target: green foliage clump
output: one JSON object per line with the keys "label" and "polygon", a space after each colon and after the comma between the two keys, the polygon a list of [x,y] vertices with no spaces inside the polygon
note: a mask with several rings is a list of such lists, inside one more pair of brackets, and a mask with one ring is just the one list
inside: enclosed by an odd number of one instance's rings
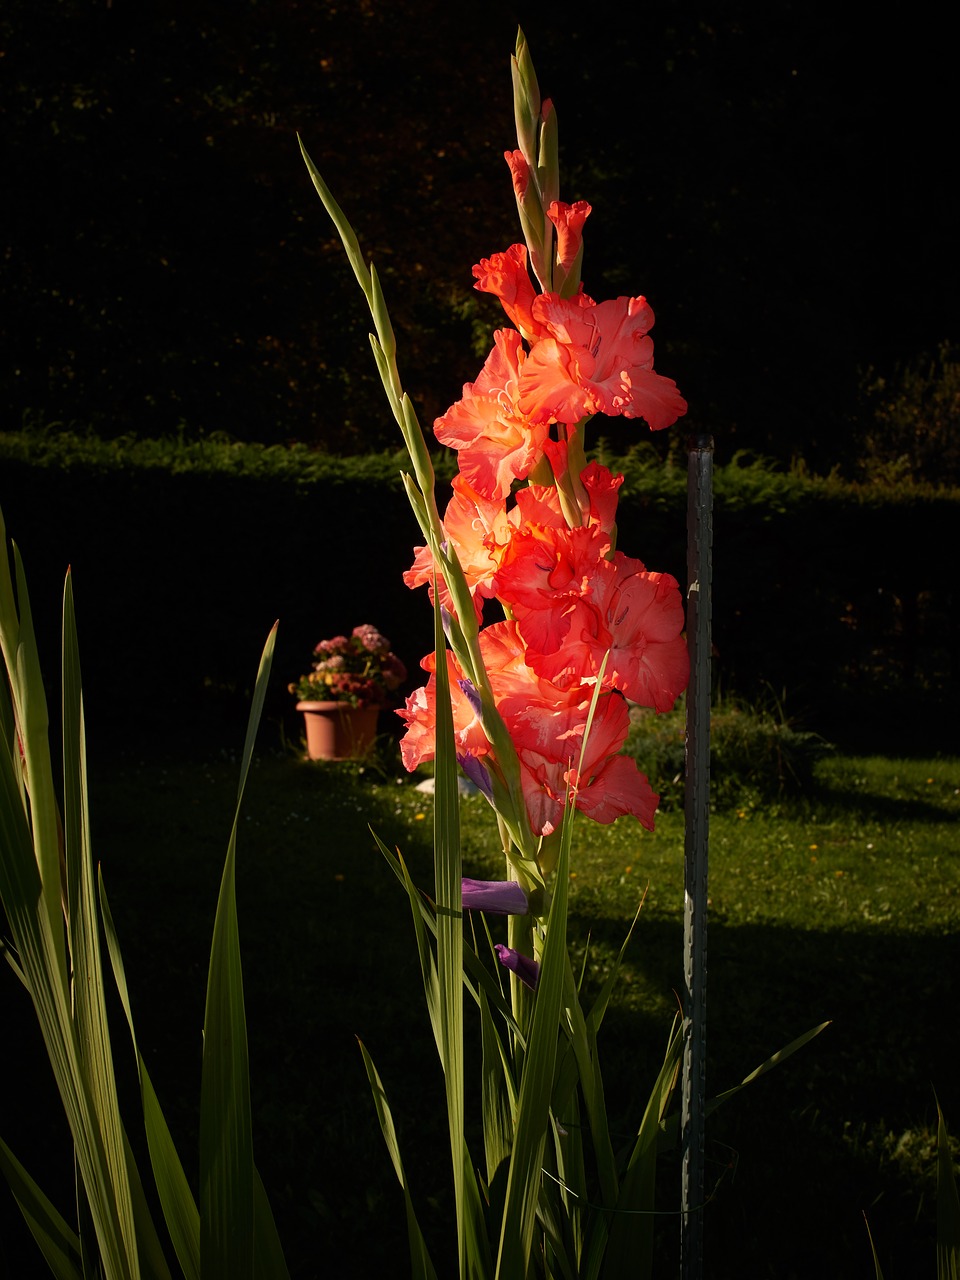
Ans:
{"label": "green foliage clump", "polygon": [[78,467],[92,473],[164,471],[173,474],[215,475],[274,480],[293,480],[301,484],[386,483],[394,481],[405,463],[406,455],[402,450],[389,450],[342,458],[303,444],[271,445],[239,441],[222,431],[190,438],[182,431],[174,435],[151,438],[128,435],[105,439],[93,432],[53,423],[21,431],[0,433],[0,458],[26,463],[33,467],[70,471]]}
{"label": "green foliage clump", "polygon": [[[750,705],[740,699],[724,698],[714,707],[711,722],[710,782],[713,807],[732,808],[746,803],[769,802],[785,797],[801,795],[813,785],[815,763],[834,748],[818,734],[794,727],[784,715],[779,703]],[[624,750],[650,778],[660,797],[661,809],[680,807],[684,801],[685,711],[682,705],[663,716],[636,706],[631,712],[632,724]]]}
{"label": "green foliage clump", "polygon": [[892,377],[884,377],[871,367],[862,378],[858,427],[860,438],[859,469],[864,478],[875,483],[895,486],[908,479],[940,486],[960,483],[960,347],[944,340],[933,355],[925,354],[896,368]]}
{"label": "green foliage clump", "polygon": [[[301,443],[271,445],[241,441],[224,432],[187,436],[185,432],[154,438],[131,435],[104,438],[92,431],[53,422],[17,431],[0,431],[0,460],[16,461],[33,467],[68,471],[78,467],[93,473],[124,471],[166,471],[172,475],[225,476],[314,484],[337,485],[367,483],[399,485],[398,474],[409,465],[404,449],[387,449],[342,457]],[[455,457],[447,450],[433,461],[439,480],[450,478],[455,468]]]}

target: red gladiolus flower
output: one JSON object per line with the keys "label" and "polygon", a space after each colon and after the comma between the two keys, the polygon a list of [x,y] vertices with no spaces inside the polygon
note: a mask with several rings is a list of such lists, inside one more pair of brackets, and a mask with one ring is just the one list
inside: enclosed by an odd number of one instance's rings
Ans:
{"label": "red gladiolus flower", "polygon": [[[541,676],[563,687],[596,677],[606,654],[610,654],[604,676],[605,685],[619,690],[630,700],[661,712],[670,711],[689,679],[689,654],[682,633],[684,618],[679,586],[672,575],[648,572],[641,562],[617,553],[612,562],[603,560],[589,577],[590,590],[569,601],[559,626],[544,608],[526,610],[523,605],[515,610],[522,635],[529,645],[528,662]],[[529,594],[523,602],[536,600]]]}
{"label": "red gladiolus flower", "polygon": [[499,299],[508,317],[528,341],[535,339],[541,327],[533,320],[532,307],[537,296],[528,268],[527,246],[518,243],[501,253],[496,253],[473,267],[473,274],[476,278],[475,289],[493,294]]}
{"label": "red gladiolus flower", "polygon": [[[506,544],[511,534],[505,504],[499,500],[487,499],[470,487],[461,474],[452,480],[453,495],[442,520],[447,539],[456,554],[473,597],[478,621],[482,616],[482,601],[495,595],[494,576],[499,565],[498,548]],[[413,566],[403,576],[405,584],[412,588],[426,584],[430,587],[430,597],[432,602],[434,570],[433,558],[428,547],[417,547]],[[440,580],[441,604],[451,613],[455,613],[451,596],[441,575]]]}
{"label": "red gladiolus flower", "polygon": [[654,322],[653,312],[643,297],[620,298],[595,304],[582,296],[565,300],[554,293],[537,296],[531,312],[542,333],[524,365],[520,381],[519,411],[527,417],[572,424],[589,415],[600,413],[644,418],[653,430],[665,428],[686,412],[686,403],[673,381],[653,372],[653,341],[646,335]]}
{"label": "red gladiolus flower", "polygon": [[[631,758],[619,755],[629,728],[629,712],[624,699],[617,693],[600,695],[581,764],[581,752],[593,691],[590,686],[580,686],[557,705],[534,700],[507,721],[522,765],[521,782],[532,829],[537,834],[549,835],[559,824],[571,794],[576,807],[602,823],[608,823],[625,814],[633,814],[647,829],[653,829],[658,798]],[[541,694],[549,689],[549,682],[540,681]],[[555,689],[556,696],[563,699],[563,692]],[[577,701],[568,701],[572,693]]]}
{"label": "red gladiolus flower", "polygon": [[687,684],[689,677],[689,654],[682,630],[685,622],[679,585],[671,575],[647,571],[641,562],[618,553],[613,560],[613,573],[605,573],[597,585],[593,602],[603,617],[609,640],[602,639],[603,653],[595,646],[593,656],[598,669],[604,653],[610,648],[610,683],[633,701],[661,712],[669,711]]}
{"label": "red gladiolus flower", "polygon": [[[411,773],[420,763],[432,760],[435,754],[436,712],[436,654],[432,653],[422,660],[421,666],[431,673],[427,685],[416,690],[407,698],[405,707],[397,711],[407,726],[407,731],[400,743],[403,766]],[[465,754],[480,756],[487,754],[489,745],[473,703],[460,685],[463,674],[452,652],[446,651],[457,755]]]}
{"label": "red gladiolus flower", "polygon": [[[635,761],[629,756],[614,754],[609,756],[592,779],[591,785],[577,791],[576,807],[599,824],[608,824],[627,814],[631,814],[648,830],[654,830],[659,795],[653,791],[646,776],[639,771]],[[569,782],[574,782],[575,774],[571,771]]]}
{"label": "red gladiolus flower", "polygon": [[497,577],[498,596],[507,604],[520,624],[525,646],[539,654],[553,654],[567,641],[572,613],[577,604],[591,596],[593,579],[606,563],[604,555],[609,546],[609,537],[597,526],[586,526],[574,529],[536,525],[522,527],[507,546]]}
{"label": "red gladiolus flower", "polygon": [[514,480],[525,478],[541,458],[549,430],[548,420],[529,417],[518,410],[517,402],[522,365],[527,357],[520,335],[515,330],[499,330],[495,335],[496,344],[476,381],[464,386],[462,399],[435,421],[435,434],[439,441],[458,450],[460,471],[469,486],[488,499],[506,499]]}
{"label": "red gladiolus flower", "polygon": [[[558,826],[569,797],[573,771],[580,767],[581,748],[594,689],[580,684],[562,688],[539,676],[525,660],[529,655],[515,621],[488,626],[480,635],[481,650],[497,706],[516,748],[521,766],[521,784],[532,831],[548,836]],[[619,694],[604,694],[599,699],[578,781],[576,805],[600,822],[610,822],[623,814],[633,814],[651,830],[658,799],[632,759],[623,756],[624,765],[615,764],[629,729],[628,707]]]}
{"label": "red gladiolus flower", "polygon": [[[480,633],[481,651],[498,710],[513,741],[521,767],[521,786],[532,831],[537,835],[549,835],[557,828],[572,794],[575,805],[597,821],[607,823],[628,813],[652,830],[658,799],[632,759],[619,755],[629,728],[628,706],[619,692],[605,693],[600,696],[581,763],[581,753],[593,692],[591,685],[572,684],[564,689],[542,676],[526,663],[528,653],[515,621],[491,625]],[[410,696],[400,714],[408,726],[400,748],[405,767],[410,771],[435,756],[436,682],[432,673],[427,685]],[[478,717],[475,701],[453,655],[447,652],[457,756],[461,759],[491,757],[491,748]],[[430,655],[421,665],[434,672],[436,655]]]}

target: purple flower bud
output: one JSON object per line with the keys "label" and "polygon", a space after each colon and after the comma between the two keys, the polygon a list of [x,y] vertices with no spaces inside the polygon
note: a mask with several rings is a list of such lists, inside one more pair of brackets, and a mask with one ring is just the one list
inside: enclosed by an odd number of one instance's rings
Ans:
{"label": "purple flower bud", "polygon": [[450,641],[453,616],[442,604],[440,609],[442,626],[447,640]]}
{"label": "purple flower bud", "polygon": [[468,678],[461,678],[457,682],[461,690],[467,699],[475,714],[478,718],[482,718],[482,702],[478,691],[473,683]]}
{"label": "purple flower bud", "polygon": [[536,990],[539,977],[540,966],[537,962],[514,949],[507,947],[502,944],[496,944],[495,949],[500,963],[517,974],[518,978],[532,990]]}
{"label": "purple flower bud", "polygon": [[462,881],[462,903],[465,908],[485,911],[489,913],[523,915],[528,914],[529,906],[527,896],[517,882],[484,881],[465,878]]}
{"label": "purple flower bud", "polygon": [[468,753],[458,753],[457,760],[469,780],[492,802],[493,798],[493,793],[490,775],[486,767],[479,758]]}

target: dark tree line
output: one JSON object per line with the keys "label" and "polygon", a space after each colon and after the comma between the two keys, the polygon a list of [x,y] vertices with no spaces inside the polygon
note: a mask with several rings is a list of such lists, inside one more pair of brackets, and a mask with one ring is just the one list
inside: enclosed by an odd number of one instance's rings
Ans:
{"label": "dark tree line", "polygon": [[[495,303],[472,292],[471,264],[519,238],[503,151],[513,145],[509,60],[518,21],[524,25],[544,92],[559,109],[563,197],[589,199],[584,280],[594,297],[644,292],[655,307],[658,367],[677,379],[691,403],[690,425],[712,429],[727,451],[744,447],[824,465],[851,461],[859,371],[891,369],[953,337],[957,265],[951,242],[958,215],[951,174],[955,127],[947,35],[931,5],[914,6],[906,20],[782,0],[770,4],[592,3],[569,25],[552,6],[486,3],[185,0],[7,0],[0,17],[4,157],[1,429],[58,420],[86,424],[103,433],[225,432],[252,441],[304,440],[338,452],[395,443],[368,354],[363,303],[298,156],[298,130],[379,267],[400,339],[403,376],[428,425],[475,375],[498,315]],[[605,434],[620,448],[638,427],[612,422]]]}

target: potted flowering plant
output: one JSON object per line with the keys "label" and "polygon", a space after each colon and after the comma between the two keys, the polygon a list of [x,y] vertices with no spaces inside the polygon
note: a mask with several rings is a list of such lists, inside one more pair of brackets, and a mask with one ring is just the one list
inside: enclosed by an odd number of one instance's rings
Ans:
{"label": "potted flowering plant", "polygon": [[350,636],[340,635],[319,642],[314,649],[311,669],[287,687],[298,698],[297,709],[305,715],[308,754],[311,759],[350,759],[367,755],[374,740],[379,710],[386,705],[388,695],[398,688],[406,676],[405,666],[391,650],[391,642],[369,623],[354,628]]}

